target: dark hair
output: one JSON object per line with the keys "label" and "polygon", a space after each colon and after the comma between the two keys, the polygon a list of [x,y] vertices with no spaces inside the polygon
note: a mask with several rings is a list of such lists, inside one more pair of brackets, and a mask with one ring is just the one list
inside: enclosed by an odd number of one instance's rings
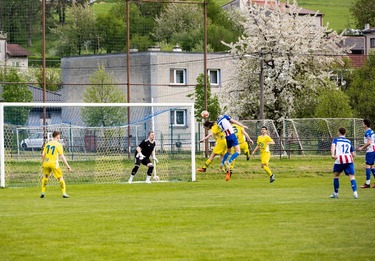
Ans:
{"label": "dark hair", "polygon": [[209,129],[211,129],[214,124],[214,123],[215,122],[207,121],[203,123],[203,126]]}
{"label": "dark hair", "polygon": [[151,130],[150,132],[149,130],[147,137],[149,137],[151,133],[153,133],[155,132]]}
{"label": "dark hair", "polygon": [[370,120],[366,119],[364,119],[363,122],[368,128],[369,126],[370,128],[371,124]]}
{"label": "dark hair", "polygon": [[263,129],[263,128],[267,130],[268,130],[266,126],[262,126],[261,129]]}
{"label": "dark hair", "polygon": [[346,133],[346,129],[344,127],[340,127],[338,130],[341,135],[345,135]]}
{"label": "dark hair", "polygon": [[54,138],[58,136],[59,134],[60,136],[60,132],[58,131],[54,131],[52,134],[53,139]]}

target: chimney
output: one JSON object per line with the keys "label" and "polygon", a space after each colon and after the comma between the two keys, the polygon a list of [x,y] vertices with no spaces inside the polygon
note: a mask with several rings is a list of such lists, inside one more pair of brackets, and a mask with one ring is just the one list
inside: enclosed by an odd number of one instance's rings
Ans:
{"label": "chimney", "polygon": [[178,46],[180,45],[175,45],[177,46],[173,47],[173,52],[182,52],[182,48],[180,47]]}
{"label": "chimney", "polygon": [[158,46],[150,46],[152,47],[148,47],[148,51],[153,52],[160,52],[161,50],[162,49]]}

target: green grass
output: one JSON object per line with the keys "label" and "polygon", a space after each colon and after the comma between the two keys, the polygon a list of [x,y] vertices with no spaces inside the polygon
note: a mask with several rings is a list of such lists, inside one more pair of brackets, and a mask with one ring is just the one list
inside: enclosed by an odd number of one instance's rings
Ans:
{"label": "green grass", "polygon": [[116,3],[114,2],[98,2],[93,5],[93,9],[96,15],[103,14],[105,14],[109,12],[114,5],[115,7]]}
{"label": "green grass", "polygon": [[324,14],[323,21],[323,25],[329,24],[329,28],[332,28],[337,31],[342,31],[346,28],[354,27],[354,20],[351,16],[349,11],[350,7],[355,0],[301,0],[297,2],[301,7],[312,10],[318,10]]}
{"label": "green grass", "polygon": [[[224,182],[224,176],[215,171],[217,160],[205,175],[199,174],[197,182],[179,182],[146,184],[82,185],[71,185],[67,175],[67,188],[71,199],[63,199],[58,185],[47,187],[46,199],[39,199],[39,187],[0,189],[0,248],[2,260],[280,260],[372,260],[375,236],[373,232],[375,202],[374,197],[375,189],[359,190],[359,200],[353,199],[348,177],[341,177],[340,199],[329,199],[332,188],[331,168],[333,161],[326,157],[295,157],[290,160],[271,158],[271,168],[277,172],[277,180],[270,185],[266,174],[260,169],[258,159],[252,159],[249,163],[243,160],[237,164],[237,172],[229,182]],[[358,185],[364,181],[363,157],[357,160]]]}
{"label": "green grass", "polygon": [[[350,27],[354,27],[353,20],[349,12],[350,5],[356,0],[298,0],[298,5],[303,8],[311,10],[319,11],[324,14],[323,21],[323,25],[329,23],[329,27],[337,31],[342,31],[346,28]],[[229,2],[228,0],[217,0],[218,5],[222,5]],[[288,1],[292,4],[293,0]]]}

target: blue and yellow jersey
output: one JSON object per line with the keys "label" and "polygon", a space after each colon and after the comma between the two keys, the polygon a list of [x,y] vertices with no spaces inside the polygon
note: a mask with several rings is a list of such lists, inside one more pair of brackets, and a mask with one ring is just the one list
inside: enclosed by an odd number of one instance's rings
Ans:
{"label": "blue and yellow jersey", "polygon": [[48,166],[58,166],[58,157],[63,154],[63,147],[58,141],[52,140],[45,145],[43,151],[44,158],[43,167]]}
{"label": "blue and yellow jersey", "polygon": [[269,149],[269,145],[266,144],[269,142],[273,142],[273,140],[270,136],[266,135],[265,136],[259,135],[261,136],[258,136],[257,140],[257,144],[259,147],[260,153],[267,152],[271,151]]}
{"label": "blue and yellow jersey", "polygon": [[211,131],[216,142],[223,142],[227,141],[225,140],[225,136],[224,132],[222,132],[220,128],[217,124],[218,123],[216,123],[212,126]]}

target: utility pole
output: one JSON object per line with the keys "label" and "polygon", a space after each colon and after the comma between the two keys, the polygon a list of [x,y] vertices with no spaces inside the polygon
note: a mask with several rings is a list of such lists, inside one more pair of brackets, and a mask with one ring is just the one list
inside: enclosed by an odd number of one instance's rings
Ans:
{"label": "utility pole", "polygon": [[[207,86],[208,82],[207,67],[207,2],[208,1],[204,0],[203,4],[204,16],[204,46],[203,44],[204,50],[204,108],[207,112],[208,108],[208,99]],[[208,140],[205,140],[205,157],[208,157]],[[208,132],[206,128],[203,135],[207,136]]]}
{"label": "utility pole", "polygon": [[259,79],[260,99],[259,115],[259,119],[262,120],[264,119],[264,59],[262,51],[260,54],[260,68]]}

